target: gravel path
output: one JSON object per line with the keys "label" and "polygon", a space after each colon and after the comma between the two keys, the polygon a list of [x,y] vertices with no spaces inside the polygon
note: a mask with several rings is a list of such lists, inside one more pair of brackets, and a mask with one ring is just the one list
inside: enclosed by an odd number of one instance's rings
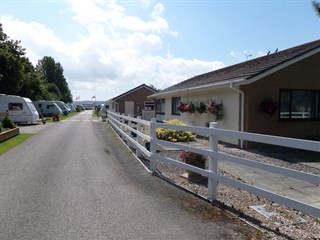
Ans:
{"label": "gravel path", "polygon": [[[245,221],[265,232],[268,239],[320,239],[320,220],[304,214],[300,212],[284,206],[256,196],[247,192],[233,188],[224,184],[219,183],[218,188],[218,203],[223,205],[230,211],[237,215]],[[275,148],[248,151],[239,149],[228,145],[219,145],[219,150],[237,156],[292,169],[320,175],[320,169],[303,164],[298,161],[299,157],[307,152],[295,151],[291,151]],[[207,198],[208,189],[207,188],[207,180],[205,179],[197,183],[189,180],[180,176],[185,172],[182,169],[165,163],[158,163],[157,168],[162,176],[173,183],[182,187],[204,198]],[[158,147],[158,154],[175,159],[179,160],[179,153],[182,151],[169,151]],[[268,218],[253,210],[251,206],[256,206],[261,204],[267,212],[273,212],[276,214]],[[219,168],[219,174],[232,178],[237,179],[237,178]],[[197,140],[204,144],[206,140]]]}

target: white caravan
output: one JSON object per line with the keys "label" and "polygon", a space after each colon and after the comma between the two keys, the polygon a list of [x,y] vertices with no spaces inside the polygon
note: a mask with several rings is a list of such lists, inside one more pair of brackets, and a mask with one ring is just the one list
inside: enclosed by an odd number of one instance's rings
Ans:
{"label": "white caravan", "polygon": [[66,105],[64,102],[60,101],[50,101],[56,103],[62,111],[64,115],[68,115],[71,111]]}
{"label": "white caravan", "polygon": [[66,105],[70,108],[71,112],[75,112],[76,110],[76,108],[73,103],[67,103]]}
{"label": "white caravan", "polygon": [[31,100],[28,98],[21,97],[19,96],[0,94],[0,120],[1,120],[7,115],[13,122],[18,123],[31,123],[39,121],[39,115]]}
{"label": "white caravan", "polygon": [[55,103],[51,101],[47,101],[41,100],[43,101],[33,101],[33,103],[39,114],[43,115],[45,117],[50,117],[54,115],[62,115],[63,113],[60,107]]}

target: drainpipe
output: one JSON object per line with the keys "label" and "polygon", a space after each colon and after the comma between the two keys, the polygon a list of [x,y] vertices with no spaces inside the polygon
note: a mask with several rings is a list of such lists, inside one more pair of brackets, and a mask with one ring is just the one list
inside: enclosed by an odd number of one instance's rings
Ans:
{"label": "drainpipe", "polygon": [[[241,106],[240,115],[240,131],[243,132],[244,130],[244,92],[239,89],[234,87],[234,83],[230,83],[230,88],[236,92],[240,94],[241,98],[240,102]],[[243,141],[241,138],[240,143],[240,148],[243,149]]]}

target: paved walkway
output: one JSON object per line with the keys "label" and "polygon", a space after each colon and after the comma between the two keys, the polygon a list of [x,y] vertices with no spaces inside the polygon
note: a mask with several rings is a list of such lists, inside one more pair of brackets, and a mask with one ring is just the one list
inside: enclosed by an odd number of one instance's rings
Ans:
{"label": "paved walkway", "polygon": [[[254,185],[261,188],[283,195],[320,208],[320,184],[317,185],[309,182],[288,177],[278,174],[273,173],[250,167],[226,161],[218,161],[218,167],[237,177],[246,183],[250,185]],[[320,169],[320,162],[304,162],[302,163]],[[190,143],[190,145],[201,148],[208,149],[208,147],[200,143],[196,142],[197,143]]]}

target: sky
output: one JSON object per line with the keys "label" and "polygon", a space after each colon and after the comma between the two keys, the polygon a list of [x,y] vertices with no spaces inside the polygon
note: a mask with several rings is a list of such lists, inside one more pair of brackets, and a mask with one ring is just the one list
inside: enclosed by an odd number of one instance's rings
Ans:
{"label": "sky", "polygon": [[277,49],[281,50],[319,39],[320,39],[320,19],[312,8],[310,0],[193,0],[52,0],[0,0],[0,21],[6,34],[12,39],[21,41],[20,45],[26,49],[26,55],[34,65],[45,56],[50,56],[62,65],[70,89],[74,99],[89,100],[94,96],[100,101],[108,100],[144,83],[162,89],[197,75],[265,55],[268,51],[273,52]]}

